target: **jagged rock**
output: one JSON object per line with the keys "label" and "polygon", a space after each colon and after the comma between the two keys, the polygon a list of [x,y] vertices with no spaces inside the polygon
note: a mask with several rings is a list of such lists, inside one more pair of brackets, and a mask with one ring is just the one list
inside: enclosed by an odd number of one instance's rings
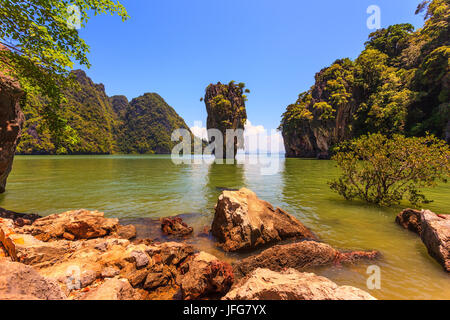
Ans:
{"label": "jagged rock", "polygon": [[142,251],[141,251],[136,250],[131,252],[131,261],[134,262],[135,262],[137,270],[138,269],[140,269],[148,265],[149,263],[149,259],[146,253]]}
{"label": "jagged rock", "polygon": [[124,225],[119,225],[116,233],[119,238],[128,240],[136,238],[137,233],[136,228],[134,225],[128,225],[122,226]]}
{"label": "jagged rock", "polygon": [[10,262],[6,260],[0,260],[0,300],[7,299],[30,299],[53,300],[64,300],[66,297],[55,281],[46,278],[42,276],[35,270],[31,267],[17,262]]}
{"label": "jagged rock", "polygon": [[237,284],[223,299],[226,300],[375,300],[375,298],[366,292],[357,288],[348,286],[339,286],[330,280],[312,273],[302,273],[294,269],[289,269],[279,272],[275,272],[268,269],[264,269],[258,268]]}
{"label": "jagged rock", "polygon": [[[20,106],[20,100],[24,94],[18,82],[5,75],[4,73],[0,72],[0,193],[5,192],[7,178],[12,169],[13,159],[16,151],[16,147],[21,134],[21,128],[24,121],[24,115]],[[5,50],[4,46],[0,46],[0,50]]]}
{"label": "jagged rock", "polygon": [[245,188],[238,191],[223,191],[215,207],[215,214],[212,226],[212,233],[218,240],[221,247],[226,251],[233,251],[254,249],[263,245],[280,241],[288,238],[309,239],[316,239],[313,233],[295,218],[279,208],[274,209],[271,204],[258,198],[254,192]]}
{"label": "jagged rock", "polygon": [[167,217],[167,218],[163,218],[161,221],[161,228],[164,233],[168,235],[181,236],[181,237],[189,235],[193,233],[193,228],[184,223],[181,217]]}
{"label": "jagged rock", "polygon": [[361,251],[351,252],[341,252],[324,243],[320,243],[315,241],[303,241],[282,245],[277,245],[267,249],[258,254],[241,260],[233,264],[233,270],[236,278],[240,279],[258,268],[265,268],[274,271],[281,271],[287,268],[293,268],[298,270],[302,270],[314,267],[330,265],[342,263],[355,263],[360,260],[367,259],[375,259],[380,254],[376,251],[360,252]]}
{"label": "jagged rock", "polygon": [[404,228],[416,233],[420,235],[421,231],[421,224],[420,219],[421,211],[410,209],[406,209],[401,212],[400,212],[396,218],[396,222]]}
{"label": "jagged rock", "polygon": [[438,215],[428,210],[421,211],[421,228],[422,226],[421,238],[428,250],[429,254],[441,264],[447,272],[450,272],[450,215]]}
{"label": "jagged rock", "polygon": [[222,296],[224,294],[228,291],[233,283],[234,278],[232,268],[228,263],[220,261],[215,257],[205,252],[200,252],[182,268],[187,269],[182,277],[181,284],[181,288],[184,299],[188,300],[197,299],[205,296],[212,295]]}
{"label": "jagged rock", "polygon": [[[239,148],[243,147],[243,131],[247,116],[245,106],[244,87],[231,83],[227,85],[221,84],[220,82],[216,84],[211,84],[207,87],[204,99],[208,116],[207,119],[207,129],[215,129],[220,131],[223,137],[222,146],[218,145],[216,148],[222,148],[221,153],[223,159],[228,158],[234,159]],[[231,154],[227,155],[227,147],[226,130],[229,129],[242,129],[237,132],[237,138],[229,142],[232,149],[230,149]],[[210,142],[214,141],[213,137],[209,135],[208,140]],[[216,157],[219,157],[218,150],[215,151]]]}
{"label": "jagged rock", "polygon": [[66,240],[68,238],[67,234],[72,235],[74,240],[85,239],[89,239],[103,237],[111,234],[117,231],[119,224],[117,219],[104,218],[104,213],[96,211],[76,210],[48,216],[38,219],[34,222],[32,226],[26,227],[24,231],[29,232],[38,239],[43,241],[47,241],[65,238]]}
{"label": "jagged rock", "polygon": [[108,279],[94,290],[90,292],[85,296],[84,295],[83,300],[138,300],[140,297],[136,290],[134,289],[126,279]]}

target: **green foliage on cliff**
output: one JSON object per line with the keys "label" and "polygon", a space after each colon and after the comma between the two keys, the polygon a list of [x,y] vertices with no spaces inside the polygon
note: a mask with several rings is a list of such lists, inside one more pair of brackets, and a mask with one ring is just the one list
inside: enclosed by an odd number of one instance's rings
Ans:
{"label": "green foliage on cliff", "polygon": [[[283,115],[280,127],[285,135],[295,134],[297,130],[312,122],[320,123],[324,126],[333,127],[329,124],[334,118],[335,111],[345,107],[352,115],[352,122],[345,124],[353,137],[378,132],[391,136],[398,133],[408,136],[424,136],[428,132],[445,139],[445,130],[450,117],[450,72],[450,39],[449,35],[450,5],[447,0],[432,0],[420,6],[417,13],[424,12],[426,21],[424,27],[414,32],[411,24],[401,24],[378,30],[370,34],[364,50],[354,62],[349,59],[338,60],[317,74],[315,84],[310,90],[300,95],[296,103],[288,106],[286,111]],[[342,126],[337,118],[334,127]]]}
{"label": "green foliage on cliff", "polygon": [[176,113],[174,109],[167,104],[162,97],[155,93],[147,93],[134,99],[130,102],[119,127],[118,146],[120,151],[124,153],[159,153],[166,154],[170,153],[173,147],[178,142],[171,142],[171,133],[176,129],[189,129],[183,119]]}
{"label": "green foliage on cliff", "polygon": [[[75,28],[74,23],[79,24],[79,27],[84,27],[89,19],[89,14],[117,14],[125,21],[128,17],[126,10],[120,3],[109,0],[68,0],[64,1],[52,0],[0,0],[0,70],[20,82],[22,89],[30,96],[40,96],[46,99],[39,112],[54,132],[60,131],[60,135],[66,135],[69,129],[66,125],[66,119],[60,118],[57,108],[66,102],[66,94],[63,89],[74,85],[73,78],[69,76],[75,61],[86,67],[91,67],[87,58],[89,47],[81,37]],[[74,12],[80,14],[74,20]],[[72,10],[76,7],[77,11]]]}
{"label": "green foliage on cliff", "polygon": [[444,141],[433,136],[417,137],[405,137],[401,135],[393,135],[390,139],[381,134],[362,135],[360,138],[342,143],[337,149],[333,158],[343,173],[340,178],[329,183],[331,188],[348,200],[356,198],[380,205],[390,205],[398,203],[405,197],[414,205],[430,202],[420,192],[421,188],[435,186],[439,181],[444,180],[450,175],[450,150]]}
{"label": "green foliage on cliff", "polygon": [[103,84],[95,84],[81,69],[73,72],[78,84],[76,88],[69,88],[64,91],[66,102],[57,111],[58,118],[65,121],[57,127],[64,127],[63,131],[48,125],[47,121],[43,121],[46,99],[42,98],[27,99],[23,108],[26,119],[21,140],[17,148],[17,153],[22,154],[100,154],[123,153],[169,153],[174,144],[171,140],[172,131],[179,128],[185,128],[189,130],[182,118],[157,94],[146,94],[129,102],[124,96],[107,97]]}

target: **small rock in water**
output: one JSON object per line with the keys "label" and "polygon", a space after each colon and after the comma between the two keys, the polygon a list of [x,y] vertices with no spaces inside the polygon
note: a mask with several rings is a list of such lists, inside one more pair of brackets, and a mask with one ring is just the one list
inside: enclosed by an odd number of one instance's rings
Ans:
{"label": "small rock in water", "polygon": [[193,228],[184,223],[181,217],[167,217],[167,218],[163,218],[161,221],[161,228],[164,233],[168,235],[182,236],[186,236],[192,234],[193,230]]}

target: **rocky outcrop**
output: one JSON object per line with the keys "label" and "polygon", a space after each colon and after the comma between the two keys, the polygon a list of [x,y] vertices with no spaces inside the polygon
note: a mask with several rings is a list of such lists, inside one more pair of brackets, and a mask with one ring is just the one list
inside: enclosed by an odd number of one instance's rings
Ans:
{"label": "rocky outcrop", "polygon": [[341,263],[356,263],[362,260],[372,260],[377,258],[380,254],[376,251],[363,251],[341,252],[324,243],[320,243],[315,241],[303,241],[282,245],[277,245],[267,249],[258,254],[241,260],[233,264],[233,270],[236,278],[243,278],[257,268],[265,268],[274,271],[281,271],[287,268],[293,268],[297,270],[303,270],[315,267],[340,264]]}
{"label": "rocky outcrop", "polygon": [[231,265],[225,262],[220,261],[214,256],[205,252],[200,252],[183,266],[184,274],[181,281],[181,288],[184,299],[191,300],[213,295],[214,296],[219,297],[228,292],[233,283],[234,278]]}
{"label": "rocky outcrop", "polygon": [[71,240],[90,239],[102,237],[118,232],[119,228],[119,224],[118,219],[110,219],[104,217],[104,213],[96,211],[90,211],[81,209],[83,210],[70,211],[59,214],[55,214],[35,220],[31,226],[24,227],[23,231],[32,234],[37,240],[48,241],[62,239]]}
{"label": "rocky outcrop", "polygon": [[7,178],[12,169],[13,159],[16,151],[16,147],[21,134],[21,130],[24,120],[24,116],[20,106],[20,101],[24,94],[18,82],[13,80],[9,77],[0,72],[0,193],[5,192]]}
{"label": "rocky outcrop", "polygon": [[259,268],[255,270],[233,288],[224,298],[226,300],[375,300],[375,298],[366,292],[357,288],[349,286],[340,286],[326,278],[318,276],[312,273],[302,273],[293,269],[289,269],[279,272],[275,272],[268,269]]}
{"label": "rocky outcrop", "polygon": [[421,211],[421,223],[422,231],[420,235],[423,242],[427,248],[430,255],[438,261],[444,268],[448,272],[450,272],[450,215],[438,215],[428,210]]}
{"label": "rocky outcrop", "polygon": [[301,94],[296,103],[288,106],[280,127],[282,132],[286,154],[286,157],[313,158],[327,159],[331,156],[330,149],[333,145],[342,141],[353,137],[352,127],[355,113],[358,107],[358,103],[354,98],[350,98],[352,94],[356,97],[360,96],[357,91],[353,92],[352,84],[339,76],[339,80],[341,88],[341,94],[345,93],[350,99],[336,107],[331,106],[334,99],[331,95],[333,93],[328,90],[329,82],[336,81],[336,75],[330,75],[330,70],[334,68],[348,73],[351,66],[344,60],[337,60],[332,67],[323,69],[315,75],[315,84],[308,92]]}
{"label": "rocky outcrop", "polygon": [[161,228],[164,233],[168,235],[178,236],[183,237],[187,236],[193,233],[193,228],[184,223],[181,217],[168,217],[166,218],[162,218],[161,221]]}
{"label": "rocky outcrop", "polygon": [[416,233],[420,235],[422,229],[421,226],[421,221],[420,214],[421,216],[421,211],[412,209],[406,209],[401,212],[400,212],[396,218],[396,223],[400,225],[404,228]]}
{"label": "rocky outcrop", "polygon": [[258,198],[255,193],[250,190],[244,188],[238,191],[223,191],[219,198],[215,208],[215,214],[211,229],[212,233],[217,239],[221,247],[226,251],[250,250],[286,239],[292,238],[303,239],[316,239],[313,233],[295,218],[279,208],[274,209],[271,204]]}
{"label": "rocky outcrop", "polygon": [[[226,85],[219,83],[215,84],[211,84],[207,87],[204,99],[208,116],[207,119],[207,129],[217,129],[222,133],[223,143],[221,153],[223,159],[228,158],[235,158],[238,148],[243,148],[243,130],[247,118],[245,106],[244,84],[236,85],[233,81]],[[236,137],[232,137],[233,140],[228,141],[229,145],[230,154],[227,155],[227,144],[226,133],[227,129],[235,130],[240,129]],[[208,139],[210,143],[215,140],[209,135]],[[215,151],[216,157],[218,156],[218,151]]]}
{"label": "rocky outcrop", "polygon": [[0,258],[0,300],[61,300],[66,298],[65,294],[61,290],[56,281],[44,277],[31,267],[20,263],[8,261]]}
{"label": "rocky outcrop", "polygon": [[115,279],[108,279],[103,283],[92,291],[88,292],[81,300],[139,300],[140,296],[137,290],[134,289],[126,279]]}

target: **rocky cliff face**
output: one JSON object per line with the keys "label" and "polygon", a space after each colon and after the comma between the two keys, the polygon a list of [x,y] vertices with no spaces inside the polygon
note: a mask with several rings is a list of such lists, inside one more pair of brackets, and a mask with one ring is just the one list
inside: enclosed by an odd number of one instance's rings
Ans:
{"label": "rocky cliff face", "polygon": [[[222,133],[223,139],[222,154],[223,158],[229,157],[227,158],[236,157],[237,149],[243,147],[243,142],[244,140],[242,132],[232,141],[228,142],[233,145],[234,155],[226,155],[226,148],[227,143],[226,138],[226,129],[243,129],[247,118],[245,106],[245,102],[246,98],[244,92],[249,90],[244,90],[245,85],[243,83],[237,84],[231,82],[227,85],[221,84],[220,82],[216,84],[211,84],[207,87],[204,99],[208,116],[207,119],[207,129],[217,129]],[[212,137],[208,137],[210,143],[213,141]]]}
{"label": "rocky cliff face", "polygon": [[[290,110],[296,113],[294,121],[287,121],[286,116],[282,125],[282,133],[287,157],[314,158],[326,159],[330,157],[330,147],[339,142],[348,139],[352,137],[352,124],[354,120],[354,115],[357,109],[357,104],[354,93],[355,89],[351,83],[341,78],[342,74],[349,71],[348,61],[344,60],[337,60],[335,65],[339,72],[330,73],[330,68],[325,68],[315,75],[316,84],[307,93],[300,95],[296,103],[289,106],[285,116]],[[328,87],[329,81],[336,81],[338,78],[341,82],[342,90],[341,94],[346,97],[338,105],[334,105],[329,101],[333,99],[332,93]]]}
{"label": "rocky cliff face", "polygon": [[24,93],[20,88],[18,83],[0,73],[0,193],[4,193],[7,178],[12,168],[12,164],[16,148],[17,142],[21,134],[21,127],[24,121],[24,117],[20,107],[20,100]]}

